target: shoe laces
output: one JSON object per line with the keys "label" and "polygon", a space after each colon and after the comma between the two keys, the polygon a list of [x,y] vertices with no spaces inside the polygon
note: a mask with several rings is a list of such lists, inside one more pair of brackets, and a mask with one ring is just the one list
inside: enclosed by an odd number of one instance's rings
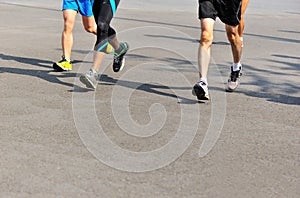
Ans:
{"label": "shoe laces", "polygon": [[119,64],[120,59],[118,58],[120,57],[116,56],[114,58],[114,62],[115,64]]}
{"label": "shoe laces", "polygon": [[122,49],[119,53],[115,51],[114,53],[115,57],[119,57],[123,55],[127,52],[128,48],[128,44],[126,43],[120,43],[120,46]]}
{"label": "shoe laces", "polygon": [[94,72],[91,70],[89,70],[88,73],[88,75],[93,76]]}
{"label": "shoe laces", "polygon": [[94,72],[91,68],[87,73],[88,76],[89,74],[89,76],[97,78],[98,77],[98,73]]}
{"label": "shoe laces", "polygon": [[236,80],[243,74],[239,71],[241,71],[241,67],[240,70],[236,71],[233,71],[233,69],[231,69],[230,80],[230,81],[235,82],[236,82]]}
{"label": "shoe laces", "polygon": [[201,81],[198,83],[203,86],[207,86],[207,84],[205,82]]}
{"label": "shoe laces", "polygon": [[60,63],[65,61],[71,63],[71,61],[69,61],[64,57],[66,56],[62,56],[62,59],[59,61]]}
{"label": "shoe laces", "polygon": [[205,93],[205,95],[208,95],[208,88],[207,83],[206,83],[202,81],[201,80],[198,84],[201,86]]}

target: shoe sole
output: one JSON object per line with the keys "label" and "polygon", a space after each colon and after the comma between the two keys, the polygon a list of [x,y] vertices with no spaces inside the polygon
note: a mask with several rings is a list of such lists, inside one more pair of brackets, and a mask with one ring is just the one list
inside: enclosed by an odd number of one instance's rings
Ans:
{"label": "shoe sole", "polygon": [[237,84],[234,88],[232,88],[229,86],[230,80],[231,79],[228,80],[227,85],[225,90],[228,92],[233,92],[237,89],[240,84],[240,79],[242,75],[243,75],[241,69],[240,72],[239,76],[236,80]]}
{"label": "shoe sole", "polygon": [[232,88],[227,84],[226,91],[230,92],[234,92],[238,87],[240,83],[240,81],[241,80],[237,79],[238,83],[237,83],[236,87]]}
{"label": "shoe sole", "polygon": [[[125,42],[125,43],[127,47],[126,52],[125,50],[124,54],[120,55],[123,56],[122,64],[119,70],[115,70],[114,67],[113,67],[113,71],[116,72],[122,71],[123,67],[124,69],[125,63],[125,56],[127,53],[129,49],[129,47],[128,43]],[[113,66],[113,64],[111,65]]]}
{"label": "shoe sole", "polygon": [[207,96],[205,96],[205,92],[201,86],[197,84],[193,87],[192,94],[196,96],[198,100],[209,100],[209,97]]}
{"label": "shoe sole", "polygon": [[59,72],[67,71],[71,71],[73,69],[67,69],[63,68],[57,64],[55,63],[53,63],[53,69]]}
{"label": "shoe sole", "polygon": [[122,65],[121,66],[119,71],[122,71],[125,65],[125,57],[123,57]]}
{"label": "shoe sole", "polygon": [[85,76],[80,76],[80,81],[84,84],[85,84],[87,88],[96,89],[96,86]]}
{"label": "shoe sole", "polygon": [[234,92],[237,88],[237,87],[233,89],[228,87],[226,89],[227,92]]}

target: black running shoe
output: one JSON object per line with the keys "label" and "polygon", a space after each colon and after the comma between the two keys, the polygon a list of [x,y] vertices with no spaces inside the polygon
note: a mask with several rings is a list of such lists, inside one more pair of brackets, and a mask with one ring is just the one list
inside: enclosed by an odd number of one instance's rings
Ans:
{"label": "black running shoe", "polygon": [[114,53],[113,70],[114,72],[118,72],[122,70],[125,64],[125,57],[124,57],[127,52],[129,48],[129,47],[128,43],[124,42],[125,43],[120,43],[120,46],[124,47],[123,48],[123,50],[119,53],[114,52],[116,53]]}
{"label": "black running shoe", "polygon": [[196,83],[193,88],[192,93],[195,96],[197,96],[197,99],[200,100],[209,100],[209,98],[208,87],[206,83],[202,81],[201,81],[197,83]]}
{"label": "black running shoe", "polygon": [[237,90],[235,89],[239,86],[240,82],[240,78],[242,74],[241,71],[242,68],[240,66],[240,70],[236,71],[233,71],[233,67],[231,67],[231,72],[230,76],[228,80],[227,87],[227,91],[232,91],[230,92]]}

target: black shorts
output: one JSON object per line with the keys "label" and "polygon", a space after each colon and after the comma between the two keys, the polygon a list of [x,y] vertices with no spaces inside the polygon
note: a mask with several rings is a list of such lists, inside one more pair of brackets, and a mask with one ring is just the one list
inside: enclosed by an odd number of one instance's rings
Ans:
{"label": "black shorts", "polygon": [[241,0],[199,0],[199,19],[207,18],[211,18],[215,20],[216,20],[216,17],[219,17],[222,22],[228,25],[235,26],[239,24],[240,23],[241,15]]}

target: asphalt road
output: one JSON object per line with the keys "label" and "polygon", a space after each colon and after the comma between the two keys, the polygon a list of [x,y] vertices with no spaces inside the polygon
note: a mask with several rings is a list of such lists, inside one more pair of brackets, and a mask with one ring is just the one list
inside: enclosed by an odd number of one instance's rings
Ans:
{"label": "asphalt road", "polygon": [[123,1],[112,24],[118,31],[118,38],[130,43],[130,50],[126,58],[126,67],[119,73],[114,73],[111,68],[112,55],[107,56],[102,66],[100,79],[96,91],[85,89],[78,80],[78,76],[90,67],[92,60],[92,51],[95,40],[94,36],[85,32],[78,16],[75,24],[73,54],[73,71],[60,73],[53,71],[52,63],[61,57],[60,37],[63,25],[59,1],[52,1],[51,5],[45,0],[16,0],[8,1],[0,0],[0,139],[0,197],[198,197],[299,197],[300,103],[300,48],[299,1],[281,1],[251,1],[247,12],[242,63],[244,67],[241,85],[236,93],[228,93],[223,90],[228,76],[231,59],[230,47],[226,39],[223,25],[218,19],[215,29],[209,80],[211,102],[198,103],[191,93],[191,87],[197,80],[197,54],[199,35],[199,22],[197,18],[197,1],[186,1],[183,6],[180,1]]}

